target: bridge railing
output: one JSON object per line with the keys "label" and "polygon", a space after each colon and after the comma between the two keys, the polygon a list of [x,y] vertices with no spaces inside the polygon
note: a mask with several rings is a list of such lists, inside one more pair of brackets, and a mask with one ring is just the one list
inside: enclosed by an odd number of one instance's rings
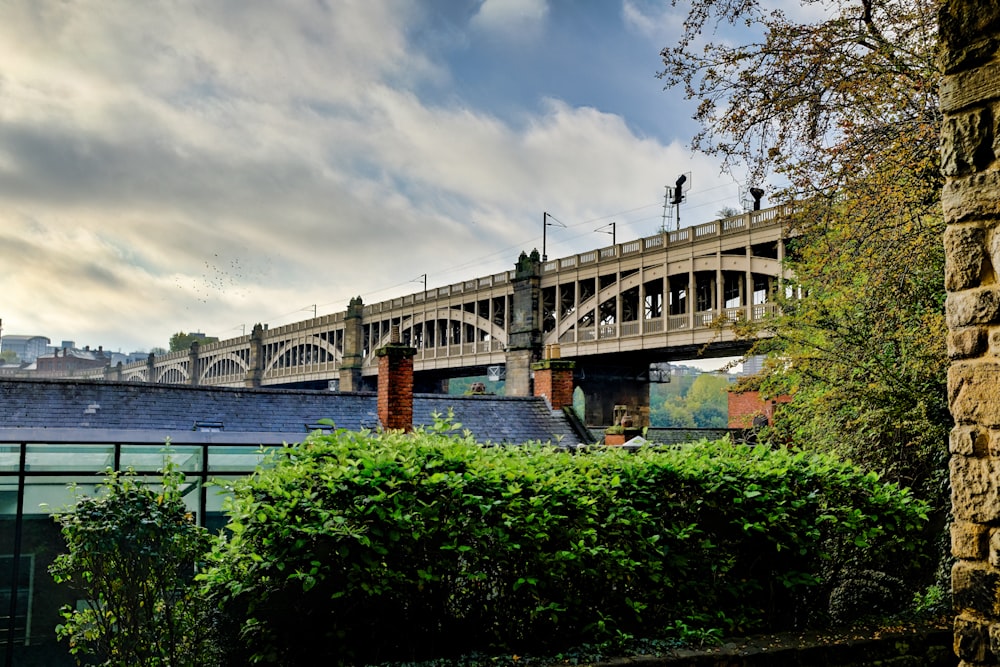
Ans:
{"label": "bridge railing", "polygon": [[546,262],[542,266],[542,273],[549,273],[632,255],[648,251],[661,251],[665,247],[699,242],[709,238],[731,235],[774,225],[780,220],[791,215],[794,210],[792,204],[761,210],[748,212],[695,226],[642,238]]}

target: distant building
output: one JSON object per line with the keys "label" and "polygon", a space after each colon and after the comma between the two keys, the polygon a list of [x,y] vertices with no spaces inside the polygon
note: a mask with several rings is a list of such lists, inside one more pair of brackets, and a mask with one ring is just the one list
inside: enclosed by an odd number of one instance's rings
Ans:
{"label": "distant building", "polygon": [[763,369],[766,356],[762,355],[754,355],[746,358],[743,362],[742,376],[751,376],[760,373]]}
{"label": "distant building", "polygon": [[5,335],[0,338],[0,352],[14,352],[22,362],[30,363],[35,361],[38,357],[48,353],[51,342],[50,339],[44,336],[34,335]]}
{"label": "distant building", "polygon": [[111,358],[109,354],[105,353],[101,346],[94,352],[88,346],[83,349],[63,348],[61,352],[57,349],[54,353],[40,356],[36,360],[36,369],[41,374],[55,374],[70,373],[74,371],[105,367],[110,364]]}
{"label": "distant building", "polygon": [[775,412],[778,405],[790,402],[791,396],[783,395],[764,401],[759,391],[748,390],[743,392],[732,391],[728,392],[728,428],[735,429],[745,429],[773,425]]}

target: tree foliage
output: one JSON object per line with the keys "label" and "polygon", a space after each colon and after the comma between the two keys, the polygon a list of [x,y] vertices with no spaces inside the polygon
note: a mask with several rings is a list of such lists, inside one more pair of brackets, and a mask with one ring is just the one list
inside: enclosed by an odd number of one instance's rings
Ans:
{"label": "tree foliage", "polygon": [[172,352],[182,351],[190,349],[193,343],[197,342],[200,344],[210,343],[219,341],[218,337],[205,336],[204,334],[194,333],[177,332],[171,336],[169,343],[169,351]]}
{"label": "tree foliage", "polygon": [[[940,452],[949,421],[945,397],[944,300],[938,133],[936,3],[925,0],[835,0],[825,3],[802,1],[802,20],[753,0],[694,0],[679,43],[662,51],[665,68],[660,74],[668,86],[681,86],[700,103],[695,116],[703,128],[692,140],[695,147],[722,157],[728,167],[745,166],[757,182],[774,173],[784,183],[777,196],[795,202],[787,264],[796,277],[780,295],[784,314],[762,328],[743,327],[747,336],[768,336],[754,350],[772,355],[763,388],[772,394],[793,392],[793,403],[781,412],[778,428],[782,441],[838,449],[866,465],[923,488],[943,504]],[[704,33],[733,26],[759,38],[741,45],[721,39],[705,42]]]}
{"label": "tree foliage", "polygon": [[130,474],[111,473],[94,496],[79,497],[75,505],[53,515],[60,527],[68,552],[58,556],[49,569],[55,580],[79,591],[86,603],[82,608],[63,607],[64,623],[56,629],[59,637],[69,642],[70,650],[82,664],[131,665],[146,667],[191,667],[209,665],[217,658],[214,629],[209,610],[193,582],[196,565],[210,550],[211,539],[207,531],[195,524],[183,501],[184,474],[168,464],[158,486],[149,485]]}
{"label": "tree foliage", "polygon": [[670,383],[650,386],[650,422],[653,427],[683,428],[725,428],[728,420],[728,404],[727,391],[730,384],[727,376],[713,373],[702,373],[696,376],[679,375],[672,378]]}

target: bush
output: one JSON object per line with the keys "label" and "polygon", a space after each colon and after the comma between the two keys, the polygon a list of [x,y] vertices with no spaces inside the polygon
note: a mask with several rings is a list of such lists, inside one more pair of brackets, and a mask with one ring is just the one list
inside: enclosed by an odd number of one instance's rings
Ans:
{"label": "bush", "polygon": [[477,651],[542,652],[629,635],[656,637],[678,627],[705,634],[789,628],[826,613],[826,601],[847,570],[889,570],[902,579],[919,564],[922,548],[918,535],[927,507],[906,491],[829,457],[708,442],[671,450],[646,449],[634,454],[604,449],[574,455],[542,446],[481,448],[468,438],[447,435],[440,428],[412,435],[339,432],[327,436],[313,434],[302,445],[283,448],[265,468],[234,484],[229,538],[219,543],[204,578],[207,594],[219,602],[236,622],[247,652],[233,661],[291,665],[330,661],[363,663],[453,655]]}
{"label": "bush", "polygon": [[168,463],[158,485],[148,485],[130,474],[109,473],[95,497],[79,497],[75,505],[53,515],[59,525],[69,553],[59,555],[48,569],[57,582],[66,583],[81,593],[87,604],[82,608],[63,607],[64,623],[57,627],[57,636],[69,642],[70,652],[82,662],[87,655],[106,665],[193,667],[218,664],[212,615],[194,583],[195,567],[210,550],[211,539],[206,530],[197,526],[183,504],[184,475]]}

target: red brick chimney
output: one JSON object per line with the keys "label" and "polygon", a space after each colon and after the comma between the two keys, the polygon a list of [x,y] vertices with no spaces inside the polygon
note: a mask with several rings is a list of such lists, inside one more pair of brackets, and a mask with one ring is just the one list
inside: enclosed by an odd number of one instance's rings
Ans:
{"label": "red brick chimney", "polygon": [[556,359],[546,359],[532,364],[531,368],[534,373],[534,395],[547,397],[552,410],[559,410],[566,406],[572,406],[574,389],[573,376],[575,362]]}
{"label": "red brick chimney", "polygon": [[379,358],[377,409],[379,420],[384,430],[400,430],[410,433],[413,429],[413,359],[417,349],[399,343],[398,326],[393,326],[389,344],[377,350],[375,355]]}

